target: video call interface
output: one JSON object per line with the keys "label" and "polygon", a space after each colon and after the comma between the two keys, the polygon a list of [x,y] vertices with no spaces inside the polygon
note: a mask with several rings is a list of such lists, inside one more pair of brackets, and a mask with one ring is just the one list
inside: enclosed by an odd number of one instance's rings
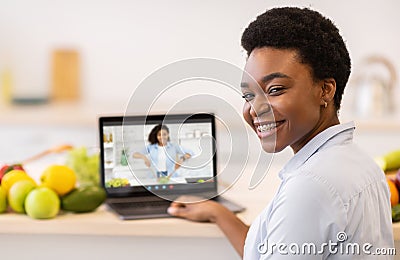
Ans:
{"label": "video call interface", "polygon": [[112,188],[144,186],[148,189],[170,190],[181,184],[211,182],[213,181],[213,159],[214,151],[211,122],[187,122],[183,124],[168,122],[140,125],[103,125],[103,155],[105,188]]}

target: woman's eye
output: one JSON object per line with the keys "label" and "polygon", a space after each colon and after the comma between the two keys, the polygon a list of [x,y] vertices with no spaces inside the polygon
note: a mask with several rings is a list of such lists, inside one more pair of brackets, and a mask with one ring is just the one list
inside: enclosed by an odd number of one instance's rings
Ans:
{"label": "woman's eye", "polygon": [[268,90],[268,94],[275,95],[281,94],[284,89],[284,87],[280,86],[275,86],[277,87],[272,87]]}
{"label": "woman's eye", "polygon": [[248,102],[252,100],[254,97],[254,95],[250,93],[244,93],[242,97],[243,98]]}

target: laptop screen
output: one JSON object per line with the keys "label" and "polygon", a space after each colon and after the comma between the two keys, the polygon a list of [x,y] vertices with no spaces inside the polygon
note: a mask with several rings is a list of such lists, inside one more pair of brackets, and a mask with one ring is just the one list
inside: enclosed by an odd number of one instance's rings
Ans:
{"label": "laptop screen", "polygon": [[130,193],[167,194],[187,194],[216,191],[215,121],[214,116],[210,114],[197,114],[193,115],[155,115],[141,116],[99,117],[100,132],[101,162],[101,175],[102,183],[109,195],[123,196]]}

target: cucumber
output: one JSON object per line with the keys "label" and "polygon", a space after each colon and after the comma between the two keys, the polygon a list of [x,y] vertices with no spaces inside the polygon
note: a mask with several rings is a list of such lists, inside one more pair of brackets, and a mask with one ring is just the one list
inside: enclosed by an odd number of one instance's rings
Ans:
{"label": "cucumber", "polygon": [[392,207],[392,220],[393,222],[397,222],[400,221],[400,204],[398,204]]}
{"label": "cucumber", "polygon": [[74,190],[61,198],[61,207],[63,210],[70,211],[78,213],[81,213],[93,211],[105,201],[106,197],[106,193],[104,189],[98,186],[84,186],[86,187],[81,187]]}

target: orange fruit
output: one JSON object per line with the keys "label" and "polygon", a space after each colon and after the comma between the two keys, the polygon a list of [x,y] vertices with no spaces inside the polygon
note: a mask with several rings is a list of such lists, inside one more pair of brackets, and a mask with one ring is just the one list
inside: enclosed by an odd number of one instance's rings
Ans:
{"label": "orange fruit", "polygon": [[399,204],[399,191],[398,191],[394,181],[388,178],[387,181],[389,187],[390,193],[391,197],[390,195],[391,206],[393,206]]}
{"label": "orange fruit", "polygon": [[36,185],[36,183],[25,171],[21,170],[12,170],[4,175],[4,176],[1,183],[2,186],[8,195],[8,193],[9,189],[11,188],[13,184],[21,180],[29,180],[34,184]]}
{"label": "orange fruit", "polygon": [[68,193],[74,189],[76,184],[76,175],[74,171],[68,167],[63,165],[53,165],[45,169],[41,177],[41,181],[43,186],[53,189],[58,195],[62,196]]}

